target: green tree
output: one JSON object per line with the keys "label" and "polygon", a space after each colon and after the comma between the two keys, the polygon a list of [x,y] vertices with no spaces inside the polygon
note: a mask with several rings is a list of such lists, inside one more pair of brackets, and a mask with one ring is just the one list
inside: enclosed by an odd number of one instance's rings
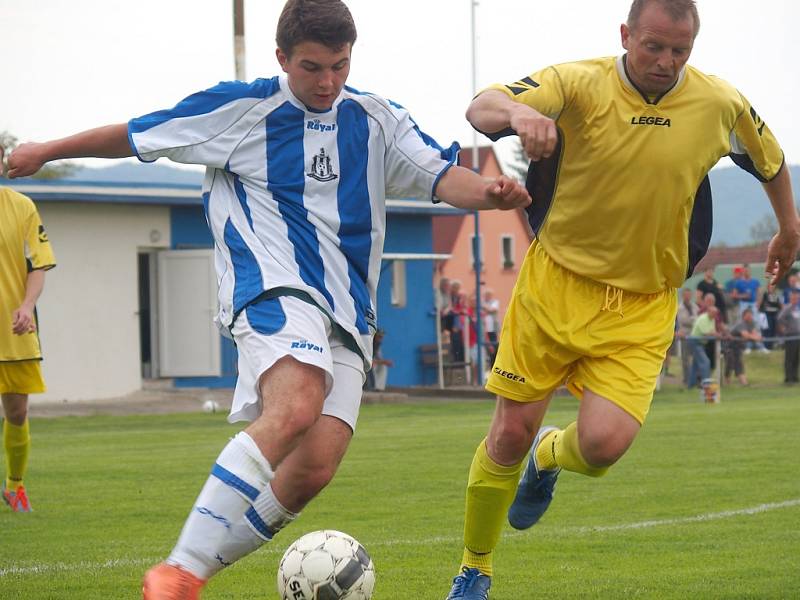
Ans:
{"label": "green tree", "polygon": [[[751,240],[754,244],[758,244],[770,241],[777,232],[778,230],[778,225],[777,220],[774,214],[770,212],[764,216],[750,227],[750,234]],[[798,206],[798,210],[800,210],[800,206]]]}
{"label": "green tree", "polygon": [[[45,180],[62,178],[70,176],[77,168],[77,165],[66,161],[58,161],[56,162],[47,164],[35,174],[30,177]],[[18,144],[18,139],[8,131],[2,131],[0,134],[0,145],[5,151],[5,157],[2,172],[7,172],[7,158],[10,153]],[[0,178],[4,178],[1,174]]]}

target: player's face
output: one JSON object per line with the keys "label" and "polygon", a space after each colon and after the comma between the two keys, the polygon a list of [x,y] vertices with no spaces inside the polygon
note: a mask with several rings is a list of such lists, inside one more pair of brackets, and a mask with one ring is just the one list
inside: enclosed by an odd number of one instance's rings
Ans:
{"label": "player's face", "polygon": [[318,111],[325,111],[330,109],[342,90],[349,74],[350,67],[351,47],[349,43],[340,49],[335,50],[317,42],[307,41],[296,45],[292,51],[291,56],[287,55],[280,49],[276,49],[276,55],[283,70],[288,76],[289,87],[294,95],[309,108]]}
{"label": "player's face", "polygon": [[627,51],[626,63],[628,74],[635,85],[644,93],[656,95],[669,90],[676,82],[680,72],[690,56],[694,40],[694,21],[690,13],[676,22],[657,2],[651,2],[645,6],[634,29],[630,29],[626,24],[621,25],[622,45]]}

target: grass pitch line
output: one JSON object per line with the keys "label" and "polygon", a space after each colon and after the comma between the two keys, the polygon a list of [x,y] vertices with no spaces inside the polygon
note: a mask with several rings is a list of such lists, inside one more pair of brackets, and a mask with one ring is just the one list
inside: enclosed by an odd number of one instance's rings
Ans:
{"label": "grass pitch line", "polygon": [[45,563],[35,564],[22,567],[18,567],[14,566],[6,568],[0,568],[0,578],[15,575],[35,575],[48,574],[62,572],[90,572],[111,569],[119,567],[141,567],[156,563],[162,559],[123,559],[125,558],[96,562],[83,561],[76,563],[65,563],[61,562],[49,564]]}
{"label": "grass pitch line", "polygon": [[[790,507],[800,506],[800,498],[776,503],[767,503],[748,508],[710,513],[680,518],[653,520],[614,525],[555,529],[549,532],[559,535],[574,533],[581,534],[642,529],[660,526],[677,525],[710,521],[728,518],[758,514]],[[50,564],[44,563],[18,567],[0,568],[0,578],[15,575],[37,575],[61,572],[91,572],[122,567],[145,567],[159,562],[163,558],[129,559],[122,558],[99,562],[57,563]],[[451,536],[440,536],[424,539],[401,539],[373,541],[367,546],[426,545],[441,543],[457,543],[461,541],[461,537]],[[281,554],[284,550],[283,546],[272,544],[262,548],[258,554]],[[514,537],[525,536],[527,532],[507,532],[505,536]]]}
{"label": "grass pitch line", "polygon": [[[554,528],[545,530],[538,530],[537,534],[541,533],[547,535],[581,534],[642,529],[660,526],[678,525],[710,521],[762,513],[785,508],[800,506],[800,498],[774,503],[767,503],[748,508],[677,518],[645,521],[615,525]],[[431,538],[415,540],[383,540],[372,542],[368,546],[385,546],[445,543],[461,542],[462,537],[448,536],[440,536]],[[528,535],[528,531],[512,531],[503,533],[507,537],[518,537]]]}
{"label": "grass pitch line", "polygon": [[576,530],[580,533],[601,532],[638,529],[668,525],[676,525],[716,520],[740,516],[751,515],[800,505],[800,498],[776,503],[767,503],[744,509],[725,511],[680,518],[645,521],[618,525],[581,527]]}

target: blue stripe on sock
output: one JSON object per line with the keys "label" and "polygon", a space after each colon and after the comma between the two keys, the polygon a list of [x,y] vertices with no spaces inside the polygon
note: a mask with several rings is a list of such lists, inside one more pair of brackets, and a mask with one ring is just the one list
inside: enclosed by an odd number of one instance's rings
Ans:
{"label": "blue stripe on sock", "polygon": [[259,490],[249,484],[234,474],[218,464],[216,462],[212,469],[211,474],[227,485],[242,493],[252,501],[256,499],[259,494]]}
{"label": "blue stripe on sock", "polygon": [[271,540],[275,532],[267,526],[255,509],[252,506],[246,511],[245,516],[257,531],[264,537]]}

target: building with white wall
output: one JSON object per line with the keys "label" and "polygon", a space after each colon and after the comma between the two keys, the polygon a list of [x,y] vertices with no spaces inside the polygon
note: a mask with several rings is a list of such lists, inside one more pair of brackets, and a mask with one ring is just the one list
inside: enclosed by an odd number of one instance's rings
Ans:
{"label": "building with white wall", "polygon": [[[15,180],[7,183],[35,201],[54,249],[58,267],[48,272],[38,311],[48,393],[32,397],[32,401],[87,400],[124,396],[141,389],[145,379],[166,379],[180,387],[232,387],[236,374],[236,353],[232,342],[220,336],[211,319],[216,312],[216,278],[213,266],[213,243],[204,216],[200,187],[191,185],[117,184],[59,181]],[[432,215],[453,213],[455,209],[421,200],[389,200],[385,249],[392,259],[386,261],[378,294],[378,324],[389,332],[384,343],[384,355],[394,359],[396,367],[390,371],[389,384],[403,386],[424,383],[417,348],[436,341],[433,301]]]}

